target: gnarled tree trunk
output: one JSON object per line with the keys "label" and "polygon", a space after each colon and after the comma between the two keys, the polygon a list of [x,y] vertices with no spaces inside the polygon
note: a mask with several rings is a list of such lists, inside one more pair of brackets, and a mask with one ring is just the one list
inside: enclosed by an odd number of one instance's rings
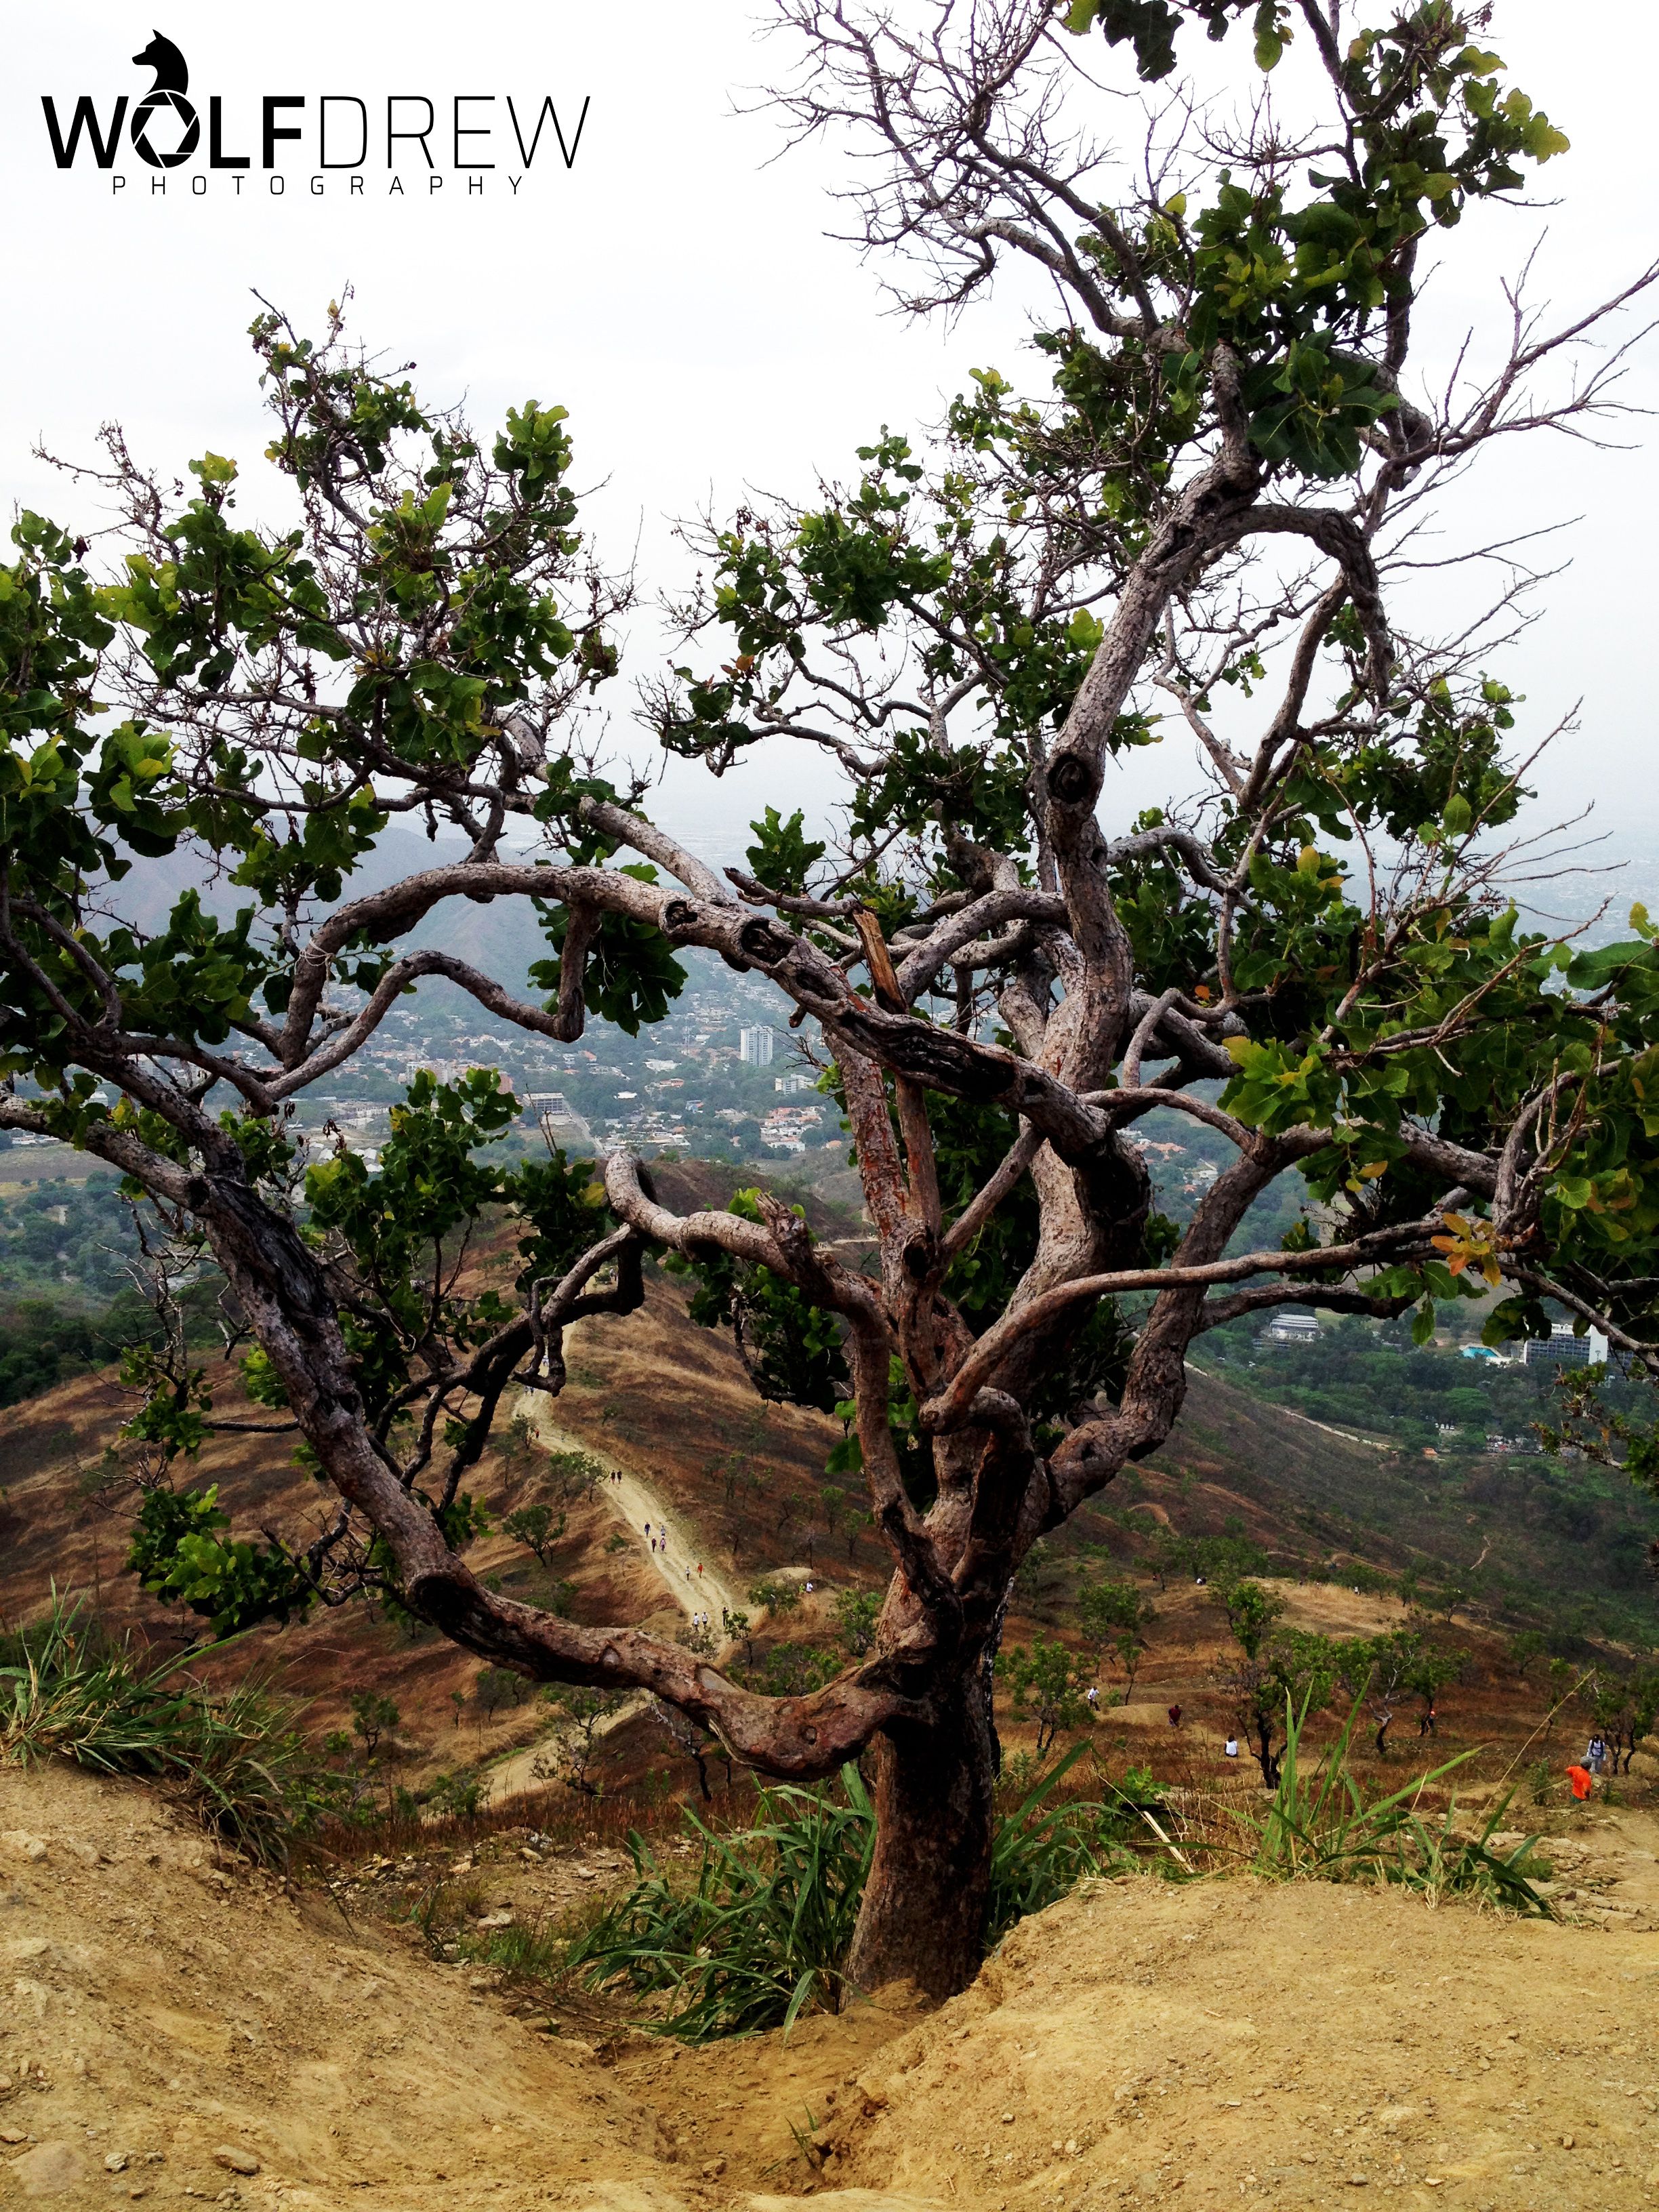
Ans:
{"label": "gnarled tree trunk", "polygon": [[967,1987],[980,1966],[989,1893],[994,1824],[995,1744],[982,1698],[972,1681],[959,1685],[934,1724],[895,1722],[876,1737],[871,1749],[877,1820],[877,1844],[847,1969],[851,1982],[867,1991],[906,1980],[931,1999],[941,2001]]}

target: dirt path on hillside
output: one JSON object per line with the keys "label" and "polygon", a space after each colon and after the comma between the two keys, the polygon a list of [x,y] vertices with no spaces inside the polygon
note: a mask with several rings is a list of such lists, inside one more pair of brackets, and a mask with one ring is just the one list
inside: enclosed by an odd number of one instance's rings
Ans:
{"label": "dirt path on hillside", "polygon": [[722,1611],[738,1612],[744,1601],[734,1585],[705,1559],[695,1536],[654,1487],[636,1469],[598,1450],[556,1423],[543,1393],[525,1392],[515,1410],[526,1418],[538,1442],[550,1451],[580,1452],[598,1462],[611,1477],[600,1486],[599,1495],[643,1546],[647,1525],[652,1537],[665,1543],[665,1549],[648,1549],[649,1562],[689,1620],[706,1613],[718,1647],[726,1642],[720,1626]]}
{"label": "dirt path on hillside", "polygon": [[[548,1451],[580,1452],[598,1462],[608,1474],[597,1493],[645,1550],[649,1563],[689,1622],[706,1613],[717,1655],[731,1649],[720,1624],[723,1611],[738,1612],[744,1603],[732,1583],[702,1556],[693,1535],[652,1484],[625,1463],[596,1450],[554,1420],[543,1393],[525,1392],[514,1410],[524,1416],[538,1442]],[[552,1740],[568,1731],[556,1729],[545,1738],[505,1758],[488,1772],[488,1796],[494,1803],[541,1786],[545,1775],[539,1771]],[[642,1692],[597,1725],[595,1736],[603,1740],[635,1720],[650,1702]],[[645,1531],[652,1536],[665,1545],[665,1549],[652,1548]]]}

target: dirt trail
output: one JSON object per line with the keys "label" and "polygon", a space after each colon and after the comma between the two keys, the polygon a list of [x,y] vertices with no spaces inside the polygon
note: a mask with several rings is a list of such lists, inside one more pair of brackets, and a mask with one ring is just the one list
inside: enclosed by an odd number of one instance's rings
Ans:
{"label": "dirt trail", "polygon": [[[514,1410],[525,1417],[538,1443],[549,1451],[580,1452],[599,1462],[610,1479],[600,1484],[597,1495],[635,1537],[651,1565],[689,1622],[706,1613],[717,1655],[732,1648],[720,1626],[723,1611],[737,1612],[744,1604],[733,1584],[705,1559],[684,1522],[637,1471],[561,1427],[552,1418],[550,1407],[542,1393],[525,1392]],[[489,1799],[495,1803],[539,1786],[538,1764],[546,1757],[547,1739],[512,1753],[491,1769],[487,1778]],[[650,1702],[643,1692],[597,1726],[595,1735],[605,1738],[635,1720]],[[653,1549],[645,1530],[665,1545],[665,1549]]]}
{"label": "dirt trail", "polygon": [[885,2050],[855,2101],[844,2099],[823,2142],[825,2180],[912,2191],[969,2207],[1095,2209],[1140,2199],[1216,2211],[1250,2202],[1327,2211],[1361,2187],[1383,2188],[1397,2203],[1498,2212],[1613,2212],[1651,2203],[1659,2184],[1659,1935],[1498,1919],[1392,1891],[1237,1880],[1175,1887],[1129,1875],[1089,1888],[1016,1929],[971,1990]]}
{"label": "dirt trail", "polygon": [[[1515,1922],[1359,1887],[1214,1881],[1173,1887],[1140,1875],[1096,1884],[1017,1928],[963,1997],[922,2015],[898,1993],[776,2033],[689,2051],[635,2036],[549,2034],[507,2013],[507,1992],[465,1966],[445,1966],[374,1917],[225,1860],[148,1790],[52,1764],[0,1774],[0,2206],[226,2203],[270,2212],[781,2212],[811,2190],[816,2212],[1117,2212],[1124,2205],[1276,2206],[1324,2212],[1369,2185],[1403,2209],[1454,2206],[1462,2212],[1637,2212],[1659,2192],[1659,1936],[1631,1917],[1602,1928]],[[1659,1901],[1659,1823],[1615,1807],[1553,1842],[1561,1899]],[[484,1896],[537,1879],[514,1832],[465,1863]]]}
{"label": "dirt trail", "polygon": [[580,1452],[597,1461],[614,1478],[602,1485],[599,1494],[644,1546],[647,1524],[652,1537],[665,1540],[666,1549],[647,1551],[648,1560],[689,1620],[706,1613],[718,1645],[726,1643],[719,1626],[722,1610],[736,1612],[744,1604],[735,1586],[705,1559],[696,1538],[653,1486],[632,1467],[597,1449],[556,1424],[543,1393],[525,1392],[515,1410],[525,1417],[539,1443],[550,1451]]}

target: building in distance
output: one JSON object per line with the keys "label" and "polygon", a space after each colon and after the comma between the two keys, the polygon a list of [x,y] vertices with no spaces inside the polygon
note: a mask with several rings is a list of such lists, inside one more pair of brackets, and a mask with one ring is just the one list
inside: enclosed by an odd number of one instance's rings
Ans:
{"label": "building in distance", "polygon": [[562,1147],[572,1142],[592,1143],[590,1126],[583,1115],[571,1108],[563,1092],[554,1091],[529,1093],[527,1118],[534,1120],[550,1145]]}
{"label": "building in distance", "polygon": [[1275,1315],[1264,1334],[1270,1341],[1311,1345],[1318,1340],[1320,1328],[1316,1314],[1283,1311]]}
{"label": "building in distance", "polygon": [[1527,1340],[1522,1353],[1522,1364],[1551,1367],[1577,1367],[1607,1363],[1610,1344],[1605,1334],[1591,1328],[1582,1335],[1576,1334],[1571,1322],[1558,1322],[1553,1324],[1549,1340]]}

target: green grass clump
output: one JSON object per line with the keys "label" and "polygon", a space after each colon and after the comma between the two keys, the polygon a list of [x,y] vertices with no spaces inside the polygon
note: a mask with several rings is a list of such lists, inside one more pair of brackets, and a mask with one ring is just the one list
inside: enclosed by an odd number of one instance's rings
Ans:
{"label": "green grass clump", "polygon": [[[874,1850],[876,1814],[855,1765],[847,1765],[832,1790],[781,1787],[762,1792],[751,1824],[726,1835],[715,1832],[688,1810],[684,1817],[702,1846],[696,1879],[687,1886],[670,1879],[636,1833],[629,1838],[637,1878],[633,1887],[569,1945],[566,1969],[591,1987],[623,1986],[640,1996],[665,2000],[660,2027],[691,2043],[793,2023],[809,2003],[838,2011],[848,1993],[842,1972]],[[1085,1747],[1079,1746],[1035,1784],[999,1821],[994,1850],[987,1948],[1023,1917],[1054,1901],[1082,1880],[1124,1860],[1123,1837],[1139,1818],[1133,1778],[1110,1802],[1053,1802],[1056,1790]]]}
{"label": "green grass clump", "polygon": [[1025,1796],[1000,1819],[994,1844],[986,1942],[988,1950],[1020,1919],[1059,1900],[1080,1881],[1129,1862],[1126,1839],[1139,1827],[1143,1807],[1154,1807],[1159,1800],[1148,1771],[1133,1768],[1107,1799],[1053,1802],[1063,1781],[1090,1747],[1081,1743],[1073,1747],[1053,1768],[1036,1780]]}
{"label": "green grass clump", "polygon": [[874,1811],[854,1766],[842,1769],[840,1795],[786,1785],[762,1792],[750,1826],[722,1837],[688,1810],[684,1817],[703,1846],[696,1881],[684,1889],[672,1884],[636,1832],[629,1837],[638,1878],[633,1888],[572,1944],[568,1966],[593,1987],[620,1983],[639,1995],[667,1997],[666,2030],[691,2043],[777,2026],[790,2027],[810,2001],[838,2010],[845,1990],[840,1966],[849,1946],[875,1840]]}
{"label": "green grass clump", "polygon": [[55,1754],[100,1772],[149,1776],[169,1786],[230,1843],[269,1863],[285,1859],[289,1837],[307,1818],[313,1760],[286,1705],[247,1684],[210,1696],[197,1682],[178,1682],[180,1658],[149,1668],[128,1638],[113,1638],[54,1594],[48,1616],[0,1645],[0,1760],[19,1764]]}
{"label": "green grass clump", "polygon": [[1454,1897],[1527,1916],[1554,1917],[1552,1908],[1533,1885],[1549,1870],[1532,1856],[1538,1838],[1529,1838],[1507,1854],[1493,1849],[1491,1838],[1502,1825],[1513,1793],[1503,1795],[1473,1836],[1460,1830],[1455,1798],[1437,1816],[1419,1810],[1424,1796],[1474,1753],[1463,1752],[1380,1799],[1369,1799],[1347,1765],[1347,1749],[1360,1708],[1357,1704],[1328,1753],[1310,1769],[1298,1755],[1306,1712],[1287,1708],[1287,1741],[1278,1786],[1262,1811],[1229,1809],[1247,1832],[1249,1870],[1269,1878],[1364,1881],[1403,1887],[1434,1902]]}

